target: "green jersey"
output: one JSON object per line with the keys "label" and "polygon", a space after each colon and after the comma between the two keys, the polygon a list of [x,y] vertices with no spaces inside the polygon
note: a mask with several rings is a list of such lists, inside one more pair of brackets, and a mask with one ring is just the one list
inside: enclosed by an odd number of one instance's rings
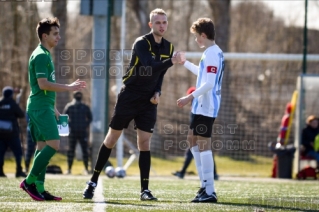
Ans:
{"label": "green jersey", "polygon": [[50,52],[46,48],[39,44],[39,46],[35,49],[30,57],[29,61],[28,70],[28,75],[30,86],[30,93],[27,104],[27,111],[31,110],[35,110],[44,109],[54,108],[55,102],[56,92],[53,91],[41,90],[38,83],[37,78],[46,78],[50,82],[55,83],[55,71],[54,66]]}

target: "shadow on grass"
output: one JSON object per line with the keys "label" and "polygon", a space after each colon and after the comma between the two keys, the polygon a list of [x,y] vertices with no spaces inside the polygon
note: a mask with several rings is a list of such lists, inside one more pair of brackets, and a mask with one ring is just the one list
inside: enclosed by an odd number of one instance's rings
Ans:
{"label": "shadow on grass", "polygon": [[295,206],[296,207],[289,206],[291,207],[268,205],[258,204],[240,203],[221,202],[220,202],[214,204],[225,205],[233,206],[246,207],[251,207],[253,210],[253,208],[260,209],[259,211],[266,211],[270,209],[277,210],[285,210],[298,211],[302,211],[309,212],[318,211],[318,209],[319,205],[315,205],[318,207],[313,207],[313,209],[312,210],[309,206],[305,205],[305,207]]}
{"label": "shadow on grass", "polygon": [[[149,204],[139,204],[139,202],[133,203],[127,203],[127,200],[119,201],[112,201],[114,200],[108,201],[94,201],[84,200],[82,201],[75,201],[78,203],[83,203],[100,204],[117,205],[135,206],[154,207],[155,207],[155,205]],[[151,203],[155,203],[160,201],[153,201],[155,202],[149,202]]]}
{"label": "shadow on grass", "polygon": [[[247,207],[248,207],[255,211],[261,211],[261,212],[269,210],[276,210],[278,211],[283,210],[296,211],[300,211],[309,212],[318,211],[318,207],[315,207],[315,206],[311,208],[310,206],[306,205],[304,207],[300,206],[286,206],[288,207],[282,206],[267,205],[259,204],[239,203],[221,202],[217,202],[219,203],[207,203],[210,204],[215,204],[228,206]],[[97,201],[95,202],[85,202],[87,203],[98,204],[119,205],[131,206],[152,207],[157,207],[158,205],[147,204],[139,203],[140,202],[132,203],[128,203],[124,201]],[[177,201],[179,202],[173,201],[155,201],[150,203],[180,203],[182,204],[189,203],[191,202]],[[190,204],[199,205],[204,203],[192,203]],[[78,201],[78,203],[83,203],[86,201]]]}

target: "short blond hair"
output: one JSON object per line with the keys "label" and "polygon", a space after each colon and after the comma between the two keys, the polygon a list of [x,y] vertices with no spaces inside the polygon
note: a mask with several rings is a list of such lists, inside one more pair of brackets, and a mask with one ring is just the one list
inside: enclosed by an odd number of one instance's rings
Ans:
{"label": "short blond hair", "polygon": [[307,117],[306,122],[307,125],[311,125],[310,124],[313,120],[317,120],[317,117],[313,115],[311,115]]}
{"label": "short blond hair", "polygon": [[162,9],[161,8],[157,8],[153,10],[150,12],[150,23],[152,21],[152,17],[159,14],[159,15],[163,15],[167,16],[166,12]]}

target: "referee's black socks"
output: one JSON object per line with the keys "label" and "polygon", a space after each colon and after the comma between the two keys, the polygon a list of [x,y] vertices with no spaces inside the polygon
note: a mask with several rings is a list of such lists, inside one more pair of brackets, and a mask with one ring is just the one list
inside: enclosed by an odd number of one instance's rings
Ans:
{"label": "referee's black socks", "polygon": [[141,192],[145,191],[143,190],[148,190],[149,178],[150,169],[151,163],[151,158],[150,151],[140,151],[139,162],[140,173],[141,187]]}
{"label": "referee's black socks", "polygon": [[105,165],[110,156],[112,149],[107,148],[103,142],[102,144],[99,151],[98,156],[95,167],[93,171],[93,174],[91,180],[92,182],[97,183],[98,179],[99,176],[101,171]]}

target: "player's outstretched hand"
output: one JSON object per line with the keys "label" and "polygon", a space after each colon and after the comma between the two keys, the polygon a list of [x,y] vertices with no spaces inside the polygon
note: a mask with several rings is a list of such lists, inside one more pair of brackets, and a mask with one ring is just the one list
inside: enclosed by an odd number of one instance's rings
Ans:
{"label": "player's outstretched hand", "polygon": [[84,81],[80,81],[78,78],[76,81],[68,85],[71,91],[75,91],[80,90],[86,87],[86,82]]}
{"label": "player's outstretched hand", "polygon": [[182,97],[181,98],[177,100],[177,105],[178,107],[182,107],[184,106],[193,100],[194,96],[193,98],[193,95],[190,94],[190,95]]}

